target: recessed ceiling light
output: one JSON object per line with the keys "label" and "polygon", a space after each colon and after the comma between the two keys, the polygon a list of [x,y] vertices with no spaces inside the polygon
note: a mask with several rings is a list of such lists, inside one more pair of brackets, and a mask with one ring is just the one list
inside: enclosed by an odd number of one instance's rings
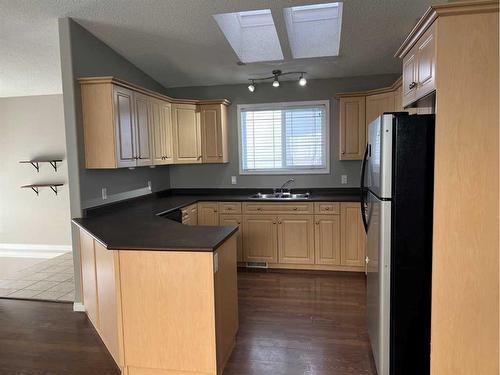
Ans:
{"label": "recessed ceiling light", "polygon": [[302,74],[298,82],[300,86],[304,86],[307,84],[307,80],[306,79]]}
{"label": "recessed ceiling light", "polygon": [[276,76],[273,81],[272,86],[275,87],[279,87],[280,85],[280,83],[277,76]]}
{"label": "recessed ceiling light", "polygon": [[274,23],[270,9],[259,10],[229,13],[217,14],[213,16],[218,25],[233,49],[236,53],[241,62],[246,63],[265,61],[270,61],[283,60],[283,55]]}
{"label": "recessed ceiling light", "polygon": [[329,3],[290,7],[284,9],[284,16],[292,53],[293,58],[304,58],[328,56],[338,56],[339,52],[341,30],[342,18],[342,2]]}

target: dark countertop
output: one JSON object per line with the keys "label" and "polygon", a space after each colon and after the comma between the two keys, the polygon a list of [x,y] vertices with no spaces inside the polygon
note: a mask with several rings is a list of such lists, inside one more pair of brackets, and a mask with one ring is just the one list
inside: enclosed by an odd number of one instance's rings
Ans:
{"label": "dark countertop", "polygon": [[[249,197],[258,191],[254,189],[175,189],[164,192],[156,193],[143,197],[86,210],[84,218],[73,218],[74,223],[88,232],[108,249],[116,250],[187,251],[211,252],[215,250],[228,238],[237,231],[237,226],[188,226],[159,216],[200,201],[250,201],[261,202],[278,201],[283,202],[283,200],[255,199]],[[343,189],[320,189],[312,190],[309,199],[294,200],[291,202],[302,201],[312,202],[319,201],[359,201],[360,196],[359,189],[348,188]],[[265,192],[265,188],[259,191]]]}

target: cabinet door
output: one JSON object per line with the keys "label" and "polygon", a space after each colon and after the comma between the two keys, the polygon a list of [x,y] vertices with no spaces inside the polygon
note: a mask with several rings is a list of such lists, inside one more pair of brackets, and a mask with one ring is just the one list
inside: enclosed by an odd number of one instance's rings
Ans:
{"label": "cabinet door", "polygon": [[395,109],[394,96],[395,95],[391,92],[379,94],[372,95],[366,96],[366,129],[368,129],[368,125],[379,116],[386,112],[393,112]]}
{"label": "cabinet door", "polygon": [[133,91],[118,86],[114,86],[113,89],[115,123],[116,162],[118,167],[132,167],[137,165],[137,153],[135,140],[136,138],[136,132],[134,108],[134,99]]}
{"label": "cabinet door", "polygon": [[150,130],[152,122],[151,116],[150,97],[139,93],[134,93],[134,94],[136,125],[136,137],[135,142],[137,151],[136,154],[138,166],[152,165],[152,152]]}
{"label": "cabinet door", "polygon": [[201,163],[202,156],[201,153],[200,128],[199,113],[197,113],[195,105],[179,104],[172,105],[173,115],[174,151],[174,163]]}
{"label": "cabinet door", "polygon": [[243,229],[242,233],[243,241],[243,253],[244,261],[251,262],[264,262],[277,263],[278,258],[277,253],[277,222],[275,216],[265,215],[245,215],[243,218]]}
{"label": "cabinet door", "polygon": [[340,98],[340,160],[361,160],[363,156],[366,143],[365,107],[365,97],[354,97],[350,98]]}
{"label": "cabinet door", "polygon": [[237,262],[243,262],[243,257],[242,238],[241,231],[242,215],[235,215],[221,214],[219,218],[219,225],[234,225],[239,227],[239,231],[235,234],[237,241]]}
{"label": "cabinet door", "polygon": [[218,219],[218,202],[202,202],[197,204],[198,221],[198,225],[208,225],[215,226],[219,224]]}
{"label": "cabinet door", "polygon": [[161,101],[160,108],[160,117],[162,133],[162,139],[164,162],[167,164],[171,164],[174,162],[173,141],[173,136],[172,115],[171,104],[167,102]]}
{"label": "cabinet door", "polygon": [[413,48],[403,60],[403,68],[402,91],[402,102],[404,108],[409,104],[415,101],[416,96],[417,84],[417,78],[416,73],[417,61],[416,63],[417,57],[415,52]]}
{"label": "cabinet door", "polygon": [[341,246],[340,215],[315,215],[315,264],[326,265],[340,265],[341,251],[340,253]]}
{"label": "cabinet door", "polygon": [[416,70],[417,84],[417,91],[416,95],[418,99],[423,97],[435,89],[435,33],[434,23],[433,26],[428,29],[420,39],[417,44],[417,66]]}
{"label": "cabinet door", "polygon": [[80,230],[80,249],[81,263],[82,283],[83,301],[87,315],[96,329],[99,329],[99,319],[97,297],[96,267],[95,258],[94,239],[88,234],[82,230]]}
{"label": "cabinet door", "polygon": [[223,162],[222,135],[221,105],[204,105],[200,107],[201,126],[202,142],[202,161],[205,163],[219,163]]}
{"label": "cabinet door", "polygon": [[341,203],[341,265],[350,266],[355,266],[364,267],[365,263],[366,241],[366,235],[363,227],[360,210],[360,206],[358,202]]}
{"label": "cabinet door", "polygon": [[173,161],[172,129],[171,110],[171,104],[161,100],[153,99],[151,103],[151,113],[152,125],[151,129],[152,135],[153,163],[157,165],[166,164],[171,164]]}
{"label": "cabinet door", "polygon": [[96,241],[95,244],[95,254],[98,304],[99,320],[100,325],[99,330],[101,338],[115,360],[117,364],[122,364],[122,357],[120,354],[120,349],[119,340],[121,336],[120,324],[121,320],[120,292],[118,278],[119,273],[118,252],[107,249]]}
{"label": "cabinet door", "polygon": [[283,264],[314,264],[314,228],[312,215],[288,215],[278,217],[278,263]]}

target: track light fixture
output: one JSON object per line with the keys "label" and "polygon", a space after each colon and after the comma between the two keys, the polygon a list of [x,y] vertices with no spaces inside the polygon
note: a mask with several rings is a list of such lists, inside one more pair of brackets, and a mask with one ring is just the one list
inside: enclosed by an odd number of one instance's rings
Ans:
{"label": "track light fixture", "polygon": [[253,78],[249,79],[250,83],[247,89],[251,92],[255,92],[255,81],[262,81],[273,80],[272,85],[274,87],[279,87],[280,85],[279,77],[285,75],[298,75],[299,77],[298,82],[300,86],[306,86],[307,82],[305,77],[306,72],[294,71],[296,72],[283,72],[280,70],[272,70],[272,76],[265,77],[261,78]]}

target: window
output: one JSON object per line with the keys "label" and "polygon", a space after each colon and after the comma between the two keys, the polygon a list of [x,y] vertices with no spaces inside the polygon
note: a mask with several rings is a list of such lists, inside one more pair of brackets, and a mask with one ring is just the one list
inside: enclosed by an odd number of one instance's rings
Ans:
{"label": "window", "polygon": [[299,102],[246,105],[238,105],[240,169],[240,174],[280,174],[329,173],[329,137],[328,133],[329,115],[329,101],[315,101],[313,102]]}

